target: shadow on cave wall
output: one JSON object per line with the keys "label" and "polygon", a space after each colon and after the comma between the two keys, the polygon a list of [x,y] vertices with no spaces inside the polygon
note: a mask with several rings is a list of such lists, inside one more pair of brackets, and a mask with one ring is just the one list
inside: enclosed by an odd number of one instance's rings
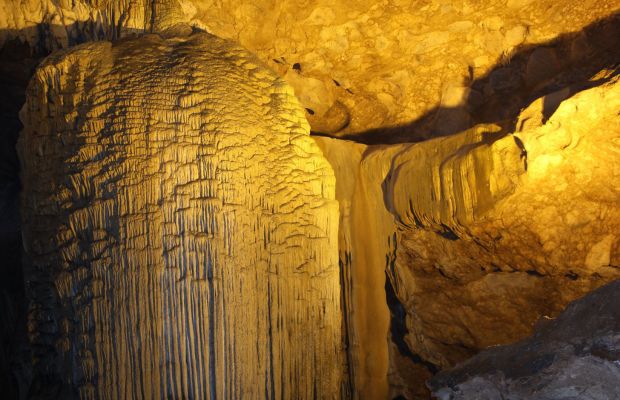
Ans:
{"label": "shadow on cave wall", "polygon": [[[418,142],[436,137],[449,136],[463,131],[481,123],[493,123],[499,125],[505,133],[514,131],[520,111],[536,99],[567,88],[569,97],[580,91],[603,84],[607,79],[590,80],[599,72],[606,69],[620,73],[620,11],[586,26],[582,31],[563,34],[547,42],[519,46],[510,54],[505,56],[484,75],[476,79],[471,78],[461,85],[470,91],[462,106],[456,107],[437,106],[419,118],[409,123],[393,127],[373,129],[364,132],[335,137],[366,144],[390,144]],[[555,102],[545,102],[543,111],[544,119],[548,119],[558,106]],[[318,136],[335,136],[314,132]],[[470,66],[470,77],[474,73]]]}
{"label": "shadow on cave wall", "polygon": [[24,371],[22,362],[28,359],[26,331],[26,301],[21,261],[21,252],[22,246],[19,217],[19,164],[15,148],[17,137],[22,126],[17,115],[25,99],[25,88],[35,68],[42,56],[28,45],[17,40],[10,40],[0,50],[0,267],[0,388],[3,398],[12,399],[20,398],[20,382],[28,373]]}
{"label": "shadow on cave wall", "polygon": [[[562,35],[551,41],[535,45],[520,46],[511,57],[494,66],[488,73],[478,79],[464,82],[463,86],[471,90],[462,107],[436,107],[420,118],[407,124],[391,128],[374,129],[358,134],[347,135],[339,138],[371,145],[414,143],[434,138],[455,135],[480,124],[498,124],[502,130],[484,135],[481,143],[489,144],[520,128],[517,124],[520,112],[535,100],[542,98],[542,123],[550,118],[563,100],[585,90],[604,84],[620,73],[620,13],[616,13],[590,25],[581,31]],[[409,333],[407,329],[407,314],[397,290],[398,280],[394,278],[394,254],[386,269],[386,300],[391,313],[390,339],[394,346],[390,351],[410,360],[417,366],[424,368],[432,375],[438,372],[439,368],[413,352],[404,339]],[[446,231],[436,233],[454,241],[459,238],[446,226]],[[481,348],[468,348],[463,346],[463,350],[474,356]],[[365,155],[378,150],[384,146],[372,146],[367,148]],[[516,143],[525,151],[520,139],[514,137]],[[390,177],[384,180],[384,200],[388,197],[385,193],[385,186]],[[599,76],[600,71],[608,71],[603,78]],[[551,94],[562,92],[558,97]]]}
{"label": "shadow on cave wall", "polygon": [[[25,101],[25,93],[27,85],[39,63],[53,51],[63,47],[52,33],[56,27],[44,24],[16,31],[12,30],[0,33],[8,33],[10,37],[26,37],[37,38],[34,45],[16,38],[6,41],[0,49],[0,397],[9,400],[35,397],[54,398],[53,393],[47,393],[49,388],[42,388],[40,393],[33,393],[31,385],[32,371],[29,363],[32,354],[27,342],[27,301],[22,263],[22,240],[20,228],[19,203],[20,188],[19,163],[15,146],[22,127],[18,114]],[[97,28],[95,24],[85,23],[76,23],[67,27],[61,27],[70,33],[67,41],[70,46],[93,40],[116,39],[122,36],[134,36],[145,32],[137,29],[125,29],[121,32],[120,27],[111,27],[107,29]]]}
{"label": "shadow on cave wall", "polygon": [[[534,99],[568,87],[571,94],[602,83],[601,81],[588,81],[601,70],[617,68],[620,61],[620,48],[617,41],[620,36],[620,12],[586,27],[583,31],[566,34],[546,43],[523,46],[517,49],[510,58],[495,66],[484,76],[463,84],[472,90],[463,107],[457,108],[437,107],[416,121],[397,127],[373,130],[340,138],[370,144],[383,144],[415,142],[434,137],[452,135],[479,123],[498,123],[507,132],[513,131],[519,111]],[[17,39],[8,40],[0,50],[0,335],[0,390],[4,399],[26,397],[31,372],[26,364],[29,357],[26,335],[27,328],[26,313],[27,304],[21,261],[22,244],[19,222],[19,166],[15,146],[21,126],[18,114],[25,100],[25,89],[38,63],[53,50],[63,47],[54,39],[52,26],[43,24],[17,32],[8,32],[15,36],[37,37],[35,46]],[[92,40],[111,39],[145,33],[145,30],[122,30],[119,26],[103,30],[92,25],[80,23],[61,28],[71,33],[68,37],[69,44],[73,45]],[[455,124],[443,124],[442,120],[460,120],[464,110],[470,118]],[[544,110],[547,118],[554,112],[552,107]]]}

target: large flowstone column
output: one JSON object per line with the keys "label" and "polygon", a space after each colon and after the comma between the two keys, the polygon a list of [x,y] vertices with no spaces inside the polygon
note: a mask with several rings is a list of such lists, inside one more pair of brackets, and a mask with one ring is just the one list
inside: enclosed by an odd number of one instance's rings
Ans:
{"label": "large flowstone column", "polygon": [[25,272],[30,299],[29,328],[36,379],[57,383],[58,396],[86,398],[287,399],[340,398],[344,367],[338,260],[338,206],[334,199],[335,179],[330,166],[309,136],[309,127],[291,88],[244,49],[207,33],[164,39],[155,34],[116,43],[100,42],[86,44],[50,56],[38,69],[29,86],[21,117],[25,127],[18,144],[23,170],[22,214],[26,252]]}

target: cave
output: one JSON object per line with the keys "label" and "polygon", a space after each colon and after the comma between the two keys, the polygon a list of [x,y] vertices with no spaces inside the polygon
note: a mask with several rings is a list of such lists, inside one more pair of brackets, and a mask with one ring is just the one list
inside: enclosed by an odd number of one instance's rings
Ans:
{"label": "cave", "polygon": [[387,0],[379,2],[304,0],[299,2],[260,0],[0,0],[0,397],[10,399],[367,399],[375,400],[620,399],[620,2],[616,0]]}

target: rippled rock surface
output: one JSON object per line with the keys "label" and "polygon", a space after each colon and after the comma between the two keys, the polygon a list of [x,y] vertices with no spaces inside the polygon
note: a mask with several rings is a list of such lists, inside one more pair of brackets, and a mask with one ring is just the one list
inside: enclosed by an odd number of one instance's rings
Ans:
{"label": "rippled rock surface", "polygon": [[49,397],[112,398],[340,398],[344,367],[337,244],[338,206],[334,199],[335,181],[331,168],[309,135],[309,127],[291,88],[243,48],[206,33],[165,39],[156,34],[118,42],[95,42],[53,54],[38,68],[30,84],[21,117],[25,125],[19,142],[23,183],[22,206],[27,292],[30,297],[29,333],[33,351],[35,381]]}

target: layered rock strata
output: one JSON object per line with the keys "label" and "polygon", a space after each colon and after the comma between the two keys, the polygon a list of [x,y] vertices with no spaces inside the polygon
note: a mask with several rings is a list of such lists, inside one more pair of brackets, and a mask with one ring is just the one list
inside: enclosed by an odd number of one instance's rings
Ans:
{"label": "layered rock strata", "polygon": [[338,206],[334,199],[335,182],[332,170],[309,135],[309,127],[291,88],[242,48],[206,33],[165,39],[156,34],[114,43],[96,42],[53,54],[38,68],[30,84],[21,117],[25,127],[19,141],[23,182],[22,207],[27,291],[30,297],[29,330],[33,350],[35,382],[50,396],[89,398],[340,398],[344,369],[341,298],[337,248]]}

